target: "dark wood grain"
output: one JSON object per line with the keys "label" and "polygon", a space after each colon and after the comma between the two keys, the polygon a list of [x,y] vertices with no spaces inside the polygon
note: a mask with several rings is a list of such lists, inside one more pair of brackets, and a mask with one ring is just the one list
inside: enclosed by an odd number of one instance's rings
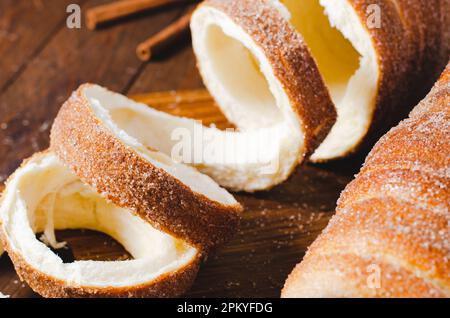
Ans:
{"label": "dark wood grain", "polygon": [[180,43],[174,52],[168,52],[169,56],[165,59],[156,60],[148,64],[144,67],[136,81],[130,88],[131,89],[127,92],[131,94],[136,94],[144,92],[159,91],[185,89],[195,89],[203,86],[201,78],[196,68],[196,61],[192,49],[185,40]]}
{"label": "dark wood grain", "polygon": [[[47,147],[49,128],[61,104],[82,82],[96,82],[118,92],[126,92],[135,80],[144,65],[135,56],[134,48],[140,41],[178,17],[183,9],[171,7],[163,11],[159,10],[131,21],[126,21],[92,33],[86,29],[67,29],[64,23],[37,55],[31,57],[22,71],[0,96],[0,159],[0,179],[4,179],[19,165],[20,161],[36,151]],[[88,1],[81,4],[82,9],[105,1]],[[65,17],[65,8],[60,8],[60,16]],[[22,17],[22,23],[26,23],[26,17]]]}
{"label": "dark wood grain", "polygon": [[158,92],[132,95],[131,97],[137,101],[148,105],[156,109],[161,110],[179,117],[187,117],[201,121],[203,125],[207,126],[214,125],[220,129],[235,128],[235,126],[227,121],[226,117],[222,114],[209,93],[204,89],[198,89],[194,90],[186,90],[162,92]]}
{"label": "dark wood grain", "polygon": [[[15,77],[20,75],[21,71],[25,68],[28,62],[44,48],[46,44],[61,27],[65,20],[65,16],[60,12],[65,12],[67,5],[73,2],[69,0],[34,0],[30,1],[2,0],[0,3],[0,54],[0,92],[4,90],[8,85],[13,83]],[[81,3],[86,1],[81,0],[77,3]]]}
{"label": "dark wood grain", "polygon": [[[203,119],[205,124],[216,123],[219,128],[230,127],[206,93],[204,100],[180,98],[175,91],[189,89],[201,89],[203,85],[195,66],[195,60],[188,39],[181,41],[166,55],[147,64],[140,62],[135,55],[135,48],[138,43],[171,22],[183,13],[184,8],[171,8],[143,14],[108,26],[94,32],[67,29],[63,22],[66,15],[64,6],[57,0],[42,0],[49,8],[51,15],[46,22],[39,22],[40,17],[48,18],[37,11],[16,10],[13,3],[22,8],[32,5],[29,0],[1,1],[0,17],[14,17],[0,23],[2,29],[15,30],[22,54],[15,52],[11,43],[0,41],[0,51],[3,59],[0,63],[0,84],[8,83],[0,94],[0,181],[4,180],[30,154],[47,146],[50,126],[61,104],[79,84],[87,81],[99,83],[117,91],[128,94],[155,107],[177,115]],[[339,193],[361,164],[361,156],[327,165],[307,165],[298,170],[288,181],[270,191],[253,194],[237,193],[236,198],[246,207],[241,228],[234,240],[210,256],[202,266],[194,286],[186,296],[191,297],[277,297],[287,275],[304,254],[308,246],[317,236],[332,216]],[[58,239],[67,241],[70,249],[64,252],[63,258],[120,260],[129,256],[121,246],[105,235],[90,231],[62,231],[57,233]],[[26,284],[20,282],[7,255],[0,258],[0,291],[13,297],[37,297]],[[87,1],[77,1],[83,9],[106,1]],[[31,29],[36,31],[34,38],[28,29],[22,30],[27,20]],[[143,93],[170,90],[170,94],[144,94]]]}

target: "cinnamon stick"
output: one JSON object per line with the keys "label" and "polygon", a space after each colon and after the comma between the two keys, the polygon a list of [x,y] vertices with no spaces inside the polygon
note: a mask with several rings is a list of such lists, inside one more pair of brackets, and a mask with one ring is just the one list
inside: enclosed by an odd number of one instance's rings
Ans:
{"label": "cinnamon stick", "polygon": [[93,30],[103,23],[111,21],[136,13],[146,10],[152,9],[172,4],[192,1],[194,0],[119,0],[121,1],[116,1],[109,4],[99,6],[88,9],[86,15],[86,24],[89,30]]}
{"label": "cinnamon stick", "polygon": [[136,52],[138,56],[142,61],[146,61],[150,60],[152,56],[159,53],[165,49],[177,39],[188,29],[192,13],[194,10],[194,6],[185,14],[180,18],[165,28],[161,31],[142,42],[137,46]]}

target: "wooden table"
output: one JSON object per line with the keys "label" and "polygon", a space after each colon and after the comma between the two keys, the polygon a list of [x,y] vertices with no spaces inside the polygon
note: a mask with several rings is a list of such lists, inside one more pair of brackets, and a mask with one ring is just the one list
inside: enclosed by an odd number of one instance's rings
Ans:
{"label": "wooden table", "polygon": [[[169,8],[139,15],[94,32],[87,31],[83,22],[82,29],[67,29],[66,24],[66,6],[71,3],[78,3],[82,10],[106,1],[96,0],[1,0],[0,5],[0,108],[0,181],[4,181],[10,173],[14,171],[23,159],[48,146],[49,129],[61,103],[83,82],[94,82],[127,95],[157,91],[203,88],[202,83],[195,66],[195,60],[188,39],[180,43],[162,59],[146,63],[139,62],[134,51],[137,43],[154,33],[184,13],[184,8]],[[233,241],[209,257],[202,267],[193,287],[187,297],[278,297],[286,276],[303,256],[307,248],[325,226],[335,210],[335,203],[341,191],[361,165],[361,156],[325,165],[306,165],[300,168],[289,181],[270,191],[253,194],[236,194],[237,199],[246,207],[241,229]],[[86,231],[58,231],[58,239],[68,241],[70,249],[63,259],[103,259],[111,260],[129,257],[123,248],[102,234]],[[36,296],[26,284],[19,281],[8,258],[5,254],[0,260],[0,291],[13,297],[32,297]]]}

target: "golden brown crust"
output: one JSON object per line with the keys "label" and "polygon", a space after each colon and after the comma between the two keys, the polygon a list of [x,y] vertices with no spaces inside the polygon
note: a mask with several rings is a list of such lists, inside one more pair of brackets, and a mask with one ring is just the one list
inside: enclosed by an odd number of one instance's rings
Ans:
{"label": "golden brown crust", "polygon": [[350,204],[339,210],[336,216],[332,219],[324,232],[309,249],[309,253],[328,254],[338,254],[344,251],[348,253],[363,256],[381,255],[395,264],[421,272],[423,277],[441,282],[450,292],[450,280],[447,275],[450,271],[450,263],[444,260],[450,255],[448,223],[450,219],[447,208],[437,212],[422,208],[418,208],[413,204],[386,197],[368,199]]}
{"label": "golden brown crust", "polygon": [[[448,154],[444,149],[450,149],[449,128],[449,116],[444,113],[441,112],[437,113],[425,114],[419,118],[404,120],[401,125],[394,128],[378,142],[367,158],[363,172],[380,168],[392,168],[397,167],[417,171],[422,171],[446,178],[450,177],[448,169],[449,165]],[[414,147],[408,146],[414,143]]]}
{"label": "golden brown crust", "polygon": [[264,0],[231,0],[227,1],[217,0],[208,0],[203,2],[202,6],[209,6],[224,12],[238,25],[244,29],[264,52],[272,67],[275,75],[281,83],[302,124],[305,135],[304,139],[306,150],[305,156],[309,156],[320,144],[326,136],[335,122],[337,114],[328,92],[312,56],[302,38],[294,29],[281,15],[277,9]]}
{"label": "golden brown crust", "polygon": [[[432,298],[442,298],[450,296],[434,284],[414,275],[411,271],[388,263],[376,258],[363,258],[353,254],[344,254],[324,255],[314,254],[296,266],[288,278],[282,293],[284,297],[356,297],[405,298],[421,297]],[[311,284],[311,277],[314,277],[314,284]]]}
{"label": "golden brown crust", "polygon": [[[353,182],[346,187],[338,203],[337,212],[319,238],[313,243],[303,261],[286,282],[284,294],[292,296],[309,294],[326,294],[331,292],[320,276],[325,270],[327,279],[343,290],[332,291],[337,295],[344,295],[349,292],[356,296],[407,297],[450,297],[450,176],[448,170],[450,166],[450,122],[448,98],[443,97],[442,92],[449,89],[449,67],[427,97],[409,117],[380,140],[369,155],[360,173]],[[392,271],[384,267],[390,266],[404,273],[396,279],[385,278],[380,291],[370,291],[357,272],[364,268],[358,263],[362,259],[365,263],[369,258],[383,270]],[[336,273],[326,268],[339,268]]]}
{"label": "golden brown crust", "polygon": [[442,198],[450,195],[450,179],[429,174],[422,171],[414,171],[406,169],[380,169],[375,170],[362,173],[346,187],[346,191],[343,192],[338,202],[338,207],[344,207],[352,202],[357,202],[374,198],[385,198],[390,197],[408,203],[412,203],[416,206],[437,212],[450,209],[450,202],[441,200]]}
{"label": "golden brown crust", "polygon": [[[415,105],[429,90],[444,68],[450,57],[450,35],[448,28],[450,6],[448,0],[348,0],[360,18],[362,24],[370,34],[377,56],[379,71],[378,93],[376,99],[375,111],[373,117],[373,122],[365,138],[355,148],[371,146],[386,130],[408,114],[411,105]],[[368,11],[369,6],[378,5],[381,11],[381,28],[369,27]]]}
{"label": "golden brown crust", "polygon": [[[176,297],[186,292],[191,286],[197,274],[200,263],[200,254],[190,263],[183,267],[173,272],[165,274],[146,284],[117,288],[119,287],[109,287],[71,286],[69,282],[61,280],[46,274],[34,268],[27,263],[22,256],[14,252],[7,243],[5,243],[5,248],[14,265],[15,269],[21,280],[26,282],[32,289],[44,297],[57,298],[92,297],[90,298],[112,297],[116,298],[147,297],[152,297],[165,298]],[[0,236],[5,242],[4,233],[0,228]]]}
{"label": "golden brown crust", "polygon": [[450,107],[447,106],[450,105],[450,86],[447,84],[450,83],[450,63],[449,63],[440,78],[426,98],[421,101],[418,106],[413,109],[410,116],[412,118],[418,118],[431,113],[443,113],[450,116]]}
{"label": "golden brown crust", "polygon": [[188,242],[202,249],[207,249],[225,242],[234,234],[237,229],[242,208],[239,204],[226,206],[211,200],[200,194],[194,192],[175,178],[163,170],[156,167],[140,156],[131,148],[122,143],[94,114],[83,94],[83,90],[91,84],[85,84],[80,87],[62,107],[53,125],[51,132],[51,150],[55,152],[62,162],[66,165],[84,182],[90,185],[117,205],[130,209],[160,230]]}
{"label": "golden brown crust", "polygon": [[431,91],[412,111],[409,118],[403,121],[396,127],[392,128],[390,132],[381,138],[374,147],[366,159],[365,164],[361,171],[360,175],[381,169],[404,169],[430,175],[437,180],[445,179],[447,183],[450,177],[448,148],[450,150],[450,138],[449,140],[450,120],[450,62],[440,78]]}

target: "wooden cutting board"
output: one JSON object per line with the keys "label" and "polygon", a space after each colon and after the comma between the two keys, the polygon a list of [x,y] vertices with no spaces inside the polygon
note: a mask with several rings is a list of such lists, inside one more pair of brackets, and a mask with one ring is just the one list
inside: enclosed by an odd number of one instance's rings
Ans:
{"label": "wooden cutting board", "polygon": [[[191,297],[279,297],[285,279],[296,263],[300,261],[308,247],[326,225],[334,212],[336,201],[341,191],[350,180],[361,164],[361,157],[325,165],[317,165],[307,164],[300,167],[288,181],[270,191],[260,192],[252,194],[235,193],[237,200],[244,206],[245,210],[240,230],[232,241],[209,257],[202,266],[196,281],[186,296]],[[201,120],[206,125],[214,124],[221,129],[232,127],[226,120],[205,90],[175,91],[137,95],[131,96],[136,100],[172,114]],[[68,242],[69,249],[59,252],[64,261],[69,262],[75,259],[110,260],[126,259],[130,257],[121,246],[106,235],[91,231],[72,230],[56,232],[59,240]],[[12,297],[38,297],[25,283],[20,282],[8,257],[4,254],[0,259],[0,291]]]}

